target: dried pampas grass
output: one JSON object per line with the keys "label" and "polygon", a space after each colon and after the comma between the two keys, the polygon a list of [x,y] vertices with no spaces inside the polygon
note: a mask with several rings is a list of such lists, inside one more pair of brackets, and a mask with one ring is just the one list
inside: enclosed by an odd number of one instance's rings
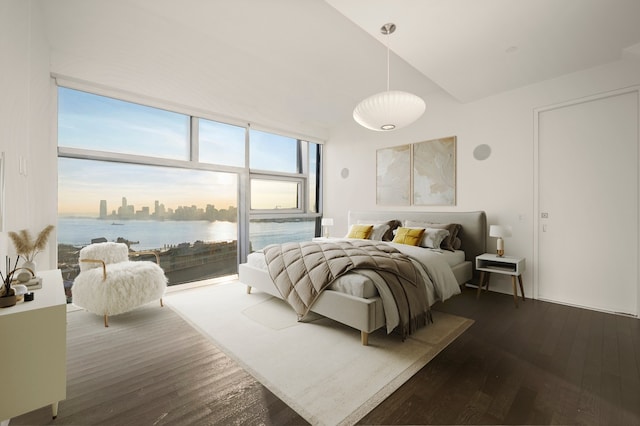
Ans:
{"label": "dried pampas grass", "polygon": [[8,234],[12,241],[18,255],[23,256],[26,261],[32,262],[38,253],[45,249],[49,237],[54,228],[54,225],[47,225],[38,235],[34,242],[29,231],[25,229],[21,230],[18,232],[9,232]]}

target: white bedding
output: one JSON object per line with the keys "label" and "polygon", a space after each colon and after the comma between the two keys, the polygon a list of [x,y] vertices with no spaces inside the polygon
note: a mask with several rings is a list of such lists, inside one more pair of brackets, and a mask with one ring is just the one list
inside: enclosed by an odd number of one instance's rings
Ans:
{"label": "white bedding", "polygon": [[[370,298],[378,296],[378,291],[375,285],[367,274],[363,274],[358,271],[354,271],[340,277],[331,284],[330,289],[352,295],[357,297]],[[443,259],[448,265],[452,267],[465,261],[465,252],[458,250],[454,252],[445,250],[421,248],[416,248],[418,252],[425,250],[435,253]],[[250,265],[263,270],[267,270],[267,266],[262,251],[258,251],[248,255],[247,262]],[[396,246],[403,246],[399,244],[389,243]],[[330,239],[334,241],[339,239]]]}
{"label": "white bedding", "polygon": [[[464,252],[460,251],[452,252],[444,250],[437,250],[386,242],[385,243],[391,245],[411,258],[413,263],[421,273],[427,286],[427,298],[430,306],[438,300],[443,301],[456,294],[460,294],[460,288],[450,267],[464,261]],[[352,295],[357,297],[368,298],[380,296],[383,302],[386,320],[387,332],[391,332],[399,322],[399,316],[392,296],[386,284],[376,272],[365,270],[356,270],[343,275],[337,279],[330,285],[329,289]],[[249,254],[247,263],[259,269],[268,270],[263,252],[259,251]]]}

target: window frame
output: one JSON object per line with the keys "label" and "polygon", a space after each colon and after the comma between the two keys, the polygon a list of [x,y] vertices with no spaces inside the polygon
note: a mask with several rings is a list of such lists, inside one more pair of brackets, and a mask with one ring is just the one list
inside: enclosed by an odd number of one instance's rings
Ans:
{"label": "window frame", "polygon": [[[237,212],[237,247],[238,263],[245,263],[249,250],[249,228],[251,219],[278,219],[283,217],[312,218],[316,220],[316,237],[319,233],[323,207],[323,177],[322,168],[324,144],[321,140],[252,124],[246,121],[217,116],[197,109],[190,109],[185,106],[119,90],[70,79],[60,76],[52,76],[54,83],[52,87],[55,110],[53,115],[57,152],[58,157],[116,162],[123,163],[231,173],[236,174],[238,179]],[[57,100],[59,87],[86,92],[93,95],[105,97],[186,115],[190,118],[189,134],[190,156],[189,160],[183,160],[59,146],[57,127],[59,113]],[[243,167],[199,162],[199,122],[199,118],[244,128],[245,132],[245,163]],[[288,173],[250,169],[250,132],[252,128],[263,132],[267,132],[297,140],[297,173]],[[298,182],[299,209],[251,209],[251,182],[253,178]],[[316,179],[316,195],[317,211],[310,211],[309,143],[318,144]]]}
{"label": "window frame", "polygon": [[304,186],[306,185],[307,179],[299,176],[277,176],[260,173],[251,173],[249,183],[249,192],[251,192],[252,188],[251,184],[253,180],[261,180],[279,182],[293,182],[297,183],[297,193],[298,207],[291,209],[255,209],[251,207],[251,197],[249,200],[249,211],[251,215],[259,216],[261,214],[266,213],[285,214],[287,215],[305,213],[307,212],[306,203],[304,197]]}

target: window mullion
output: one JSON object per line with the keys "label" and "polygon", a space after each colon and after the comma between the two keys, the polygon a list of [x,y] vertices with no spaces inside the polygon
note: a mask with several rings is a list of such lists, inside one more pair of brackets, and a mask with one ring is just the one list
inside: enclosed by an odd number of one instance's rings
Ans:
{"label": "window mullion", "polygon": [[199,162],[199,121],[198,117],[191,116],[190,135],[190,161],[197,163]]}

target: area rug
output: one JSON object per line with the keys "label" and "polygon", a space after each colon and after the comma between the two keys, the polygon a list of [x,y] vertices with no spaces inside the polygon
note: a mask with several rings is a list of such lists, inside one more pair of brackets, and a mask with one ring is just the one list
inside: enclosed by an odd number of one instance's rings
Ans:
{"label": "area rug", "polygon": [[369,335],[369,346],[362,346],[359,331],[323,317],[315,315],[303,322],[298,322],[294,311],[281,300],[257,291],[247,294],[245,285],[235,282],[166,294],[165,302],[270,390],[313,425],[347,425],[354,424],[385,399],[473,324],[473,320],[438,312],[433,313],[434,321],[402,342],[399,336],[379,330]]}

